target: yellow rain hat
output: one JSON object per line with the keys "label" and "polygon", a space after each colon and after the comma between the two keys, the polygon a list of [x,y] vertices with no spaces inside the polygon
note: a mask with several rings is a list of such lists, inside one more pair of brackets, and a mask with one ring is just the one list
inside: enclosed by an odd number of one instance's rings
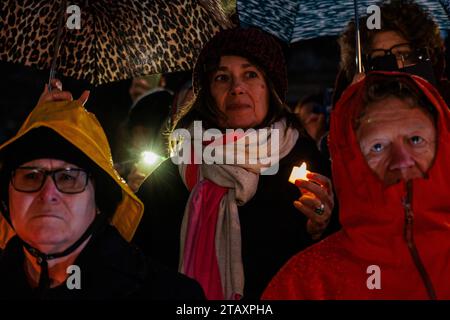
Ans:
{"label": "yellow rain hat", "polygon": [[[123,179],[114,168],[109,144],[103,129],[93,113],[89,113],[78,101],[64,102],[51,102],[42,104],[35,107],[23,124],[15,136],[0,146],[0,158],[7,154],[9,149],[16,144],[20,144],[21,138],[32,134],[32,130],[40,128],[47,128],[53,130],[58,135],[71,144],[100,168],[101,172],[112,178],[111,183],[115,182],[121,191],[122,197],[113,214],[111,221],[121,234],[127,241],[131,240],[138,226],[143,213],[144,205],[136,196]],[[14,154],[8,154],[9,157],[14,157]],[[45,143],[41,147],[45,149]]]}

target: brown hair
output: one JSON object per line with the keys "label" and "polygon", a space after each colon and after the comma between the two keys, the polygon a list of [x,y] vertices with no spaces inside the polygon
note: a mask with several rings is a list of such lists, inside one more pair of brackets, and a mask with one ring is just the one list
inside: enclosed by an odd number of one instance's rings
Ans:
{"label": "brown hair", "polygon": [[355,130],[359,127],[361,118],[363,118],[370,104],[381,101],[389,97],[395,97],[404,101],[408,101],[410,106],[413,108],[420,108],[433,119],[434,123],[436,123],[437,115],[436,109],[425,95],[410,78],[402,77],[391,77],[379,75],[371,75],[365,84],[361,111],[359,113],[357,117],[354,121],[354,126]]}

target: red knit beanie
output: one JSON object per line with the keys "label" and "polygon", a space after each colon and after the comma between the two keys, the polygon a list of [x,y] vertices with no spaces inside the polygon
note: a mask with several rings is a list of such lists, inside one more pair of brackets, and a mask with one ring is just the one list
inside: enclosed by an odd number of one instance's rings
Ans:
{"label": "red knit beanie", "polygon": [[197,95],[201,87],[208,85],[208,81],[207,76],[212,67],[218,65],[221,56],[226,55],[237,55],[248,59],[265,71],[267,77],[271,80],[280,99],[285,102],[287,87],[287,74],[285,58],[281,47],[277,40],[269,34],[261,30],[254,27],[244,28],[238,27],[231,29],[226,29],[215,35],[203,48],[198,58],[193,71],[193,83],[194,93]]}

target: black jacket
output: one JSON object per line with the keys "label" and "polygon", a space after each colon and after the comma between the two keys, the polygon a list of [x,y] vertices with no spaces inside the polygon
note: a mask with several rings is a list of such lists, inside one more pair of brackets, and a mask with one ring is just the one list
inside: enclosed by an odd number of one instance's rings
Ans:
{"label": "black jacket", "polygon": [[23,249],[17,237],[13,237],[8,243],[0,258],[0,299],[59,299],[63,300],[82,299],[135,299],[170,300],[198,300],[204,298],[203,292],[197,282],[180,274],[159,266],[145,257],[142,252],[132,246],[123,239],[115,228],[110,225],[102,230],[95,233],[75,261],[75,265],[79,266],[81,273],[81,289],[68,289],[65,283],[55,288],[48,289],[43,296],[37,296],[36,290],[32,289],[27,282],[24,270],[24,254]]}
{"label": "black jacket", "polygon": [[[260,176],[257,192],[251,200],[239,209],[242,241],[242,250],[245,279],[244,298],[258,299],[270,280],[284,263],[293,255],[313,243],[306,229],[306,217],[293,206],[293,201],[299,198],[300,194],[299,189],[288,181],[293,165],[300,165],[304,160],[308,165],[308,169],[330,177],[330,168],[328,160],[324,159],[318,151],[314,141],[310,137],[301,136],[293,150],[284,158],[280,162],[279,172],[275,175]],[[137,194],[140,199],[144,202],[145,208],[144,216],[138,229],[134,240],[147,254],[176,270],[178,266],[181,223],[189,193],[182,181],[177,168],[169,159],[161,165],[141,187]],[[337,216],[334,211],[334,216],[328,228],[327,233],[338,230]]]}

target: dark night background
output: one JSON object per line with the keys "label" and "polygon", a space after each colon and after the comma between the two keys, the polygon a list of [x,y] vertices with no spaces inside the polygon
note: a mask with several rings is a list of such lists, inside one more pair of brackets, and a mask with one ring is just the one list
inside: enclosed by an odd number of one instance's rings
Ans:
{"label": "dark night background", "polygon": [[[308,40],[295,43],[285,48],[288,64],[289,84],[288,103],[292,104],[305,95],[326,88],[333,87],[338,68],[339,58],[339,50],[336,37],[322,37],[316,39]],[[0,62],[0,144],[14,135],[20,125],[35,105],[48,80],[49,70],[39,70],[15,64]],[[64,89],[72,92],[75,99],[79,97],[83,90],[90,89],[91,93],[89,100],[86,105],[87,109],[95,114],[103,126],[110,141],[114,157],[117,152],[118,142],[118,129],[121,122],[125,119],[132,102],[128,92],[132,80],[127,80],[108,84],[97,87],[93,87],[84,82],[64,77],[58,77],[62,80]],[[450,60],[447,51],[447,65]],[[448,47],[448,37],[446,41]]]}

